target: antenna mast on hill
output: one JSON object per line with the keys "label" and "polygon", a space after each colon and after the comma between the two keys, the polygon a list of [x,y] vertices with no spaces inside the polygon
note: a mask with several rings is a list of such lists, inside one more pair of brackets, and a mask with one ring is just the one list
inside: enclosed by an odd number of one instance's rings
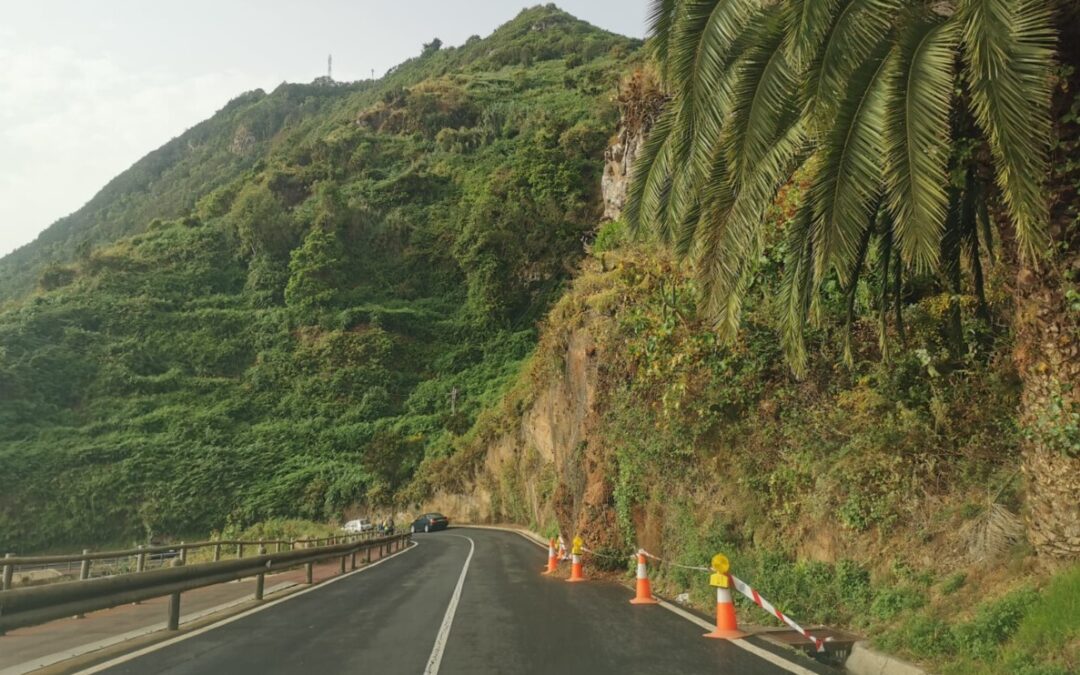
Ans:
{"label": "antenna mast on hill", "polygon": [[328,55],[327,68],[328,66],[327,74],[327,78],[332,81],[332,54]]}

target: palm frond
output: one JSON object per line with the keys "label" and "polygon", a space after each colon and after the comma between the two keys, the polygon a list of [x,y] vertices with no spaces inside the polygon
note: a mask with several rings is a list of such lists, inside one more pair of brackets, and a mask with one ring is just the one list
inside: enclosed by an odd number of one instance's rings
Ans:
{"label": "palm frond", "polygon": [[[720,3],[699,1],[687,3],[685,12],[680,19],[674,51],[679,55],[675,78],[684,84],[680,94],[688,104],[681,122],[692,130],[692,141],[681,167],[692,174],[681,184],[695,190],[702,184],[711,169],[713,155],[725,125],[728,110],[731,104],[733,83],[738,73],[736,66],[750,41],[753,28],[763,11],[758,0],[726,0]],[[694,200],[677,191],[673,196],[679,213],[687,213]]]}
{"label": "palm frond", "polygon": [[860,238],[855,257],[846,275],[848,280],[843,290],[846,307],[845,326],[842,358],[845,365],[851,368],[854,364],[851,342],[851,335],[855,318],[855,308],[858,286],[862,271],[869,249],[870,240],[875,228],[875,222],[878,208],[876,204]]}
{"label": "palm frond", "polygon": [[634,164],[624,212],[628,224],[633,232],[637,233],[643,228],[654,224],[658,211],[658,204],[664,200],[663,193],[668,189],[673,171],[670,148],[672,135],[675,128],[676,110],[674,105],[669,105],[661,114],[648,135],[641,153]]}
{"label": "palm frond", "polygon": [[807,67],[819,52],[832,24],[839,0],[787,0],[784,7],[787,24],[785,44],[785,53],[789,62],[801,69]]}
{"label": "palm frond", "polygon": [[815,276],[820,280],[831,266],[836,267],[842,283],[846,283],[858,248],[858,242],[882,186],[883,160],[881,154],[886,98],[884,53],[879,51],[850,81],[851,91],[840,106],[829,134],[822,142],[820,150],[821,158],[809,194],[815,206],[815,217],[811,233],[815,248]]}
{"label": "palm frond", "polygon": [[785,243],[787,247],[782,281],[779,294],[780,313],[778,320],[781,336],[781,344],[789,364],[797,378],[805,375],[807,360],[804,329],[807,322],[811,299],[815,290],[813,275],[813,245],[810,233],[813,212],[810,201],[804,201],[800,206],[793,221],[786,232]]}
{"label": "palm frond", "polygon": [[706,314],[713,317],[722,339],[732,340],[737,333],[741,317],[742,301],[761,253],[763,244],[762,233],[764,212],[773,201],[780,187],[787,182],[805,159],[806,135],[804,122],[801,118],[789,126],[762,159],[748,178],[740,181],[737,190],[729,183],[730,198],[721,204],[725,206],[724,216],[701,229],[700,247],[696,252],[697,269]]}
{"label": "palm frond", "polygon": [[958,24],[937,17],[928,16],[910,24],[889,57],[889,95],[884,135],[886,156],[885,178],[897,245],[908,263],[923,271],[935,264],[948,202],[946,189],[950,142],[949,116],[955,75],[953,67],[958,38]]}
{"label": "palm frond", "polygon": [[[730,49],[742,33],[747,21],[761,8],[760,0],[683,0],[668,42],[668,60],[669,76],[677,94],[693,97],[703,65],[709,60],[723,62]],[[702,95],[711,95],[716,92],[705,89]],[[710,84],[706,79],[700,83],[706,86]]]}
{"label": "palm frond", "polygon": [[659,66],[661,80],[667,80],[667,68],[668,50],[672,29],[675,23],[679,4],[677,0],[653,0],[648,10],[647,23],[649,39],[647,45],[649,55]]}
{"label": "palm frond", "polygon": [[851,78],[873,54],[881,48],[882,42],[891,34],[903,4],[902,0],[844,0],[816,58],[805,79],[805,95],[814,124],[812,131],[826,129],[831,126],[838,102],[845,99]]}
{"label": "palm frond", "polygon": [[987,136],[995,160],[996,178],[1013,221],[1022,255],[1031,259],[1045,252],[1048,207],[1043,185],[1047,170],[1047,157],[1050,135],[1049,109],[1055,37],[1051,14],[1051,4],[1042,0],[962,0],[958,14],[963,22],[964,73],[971,90],[972,106],[977,122]]}
{"label": "palm frond", "polygon": [[763,13],[761,23],[754,35],[753,46],[737,66],[738,75],[728,108],[729,122],[725,131],[725,142],[729,153],[728,162],[739,181],[747,176],[775,143],[780,132],[790,126],[798,111],[798,86],[797,73],[788,61],[781,46],[784,34],[782,19],[777,9],[770,15]]}

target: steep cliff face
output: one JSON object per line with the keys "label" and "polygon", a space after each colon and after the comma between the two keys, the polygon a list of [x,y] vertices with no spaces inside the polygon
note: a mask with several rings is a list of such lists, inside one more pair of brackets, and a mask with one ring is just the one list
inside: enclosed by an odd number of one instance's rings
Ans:
{"label": "steep cliff face", "polygon": [[613,531],[612,491],[602,446],[589,440],[598,420],[597,404],[600,354],[594,332],[605,319],[593,314],[580,325],[557,337],[558,353],[540,353],[533,364],[529,382],[542,384],[528,395],[527,403],[510,406],[521,411],[519,417],[487,444],[480,463],[462,489],[439,489],[423,508],[443,510],[452,520],[472,522],[520,522],[546,531],[589,532]]}
{"label": "steep cliff face", "polygon": [[626,201],[633,164],[642,151],[647,134],[659,115],[667,98],[660,89],[654,77],[647,72],[638,70],[620,84],[617,100],[620,113],[620,123],[616,137],[611,142],[604,156],[605,162],[601,185],[604,205],[603,221],[619,220]]}

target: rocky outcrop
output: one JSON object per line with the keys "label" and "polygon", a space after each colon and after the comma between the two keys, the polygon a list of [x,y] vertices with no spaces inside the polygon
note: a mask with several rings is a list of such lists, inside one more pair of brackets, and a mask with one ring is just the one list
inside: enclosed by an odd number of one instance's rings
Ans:
{"label": "rocky outcrop", "polygon": [[557,524],[562,532],[614,532],[614,518],[611,503],[612,488],[605,476],[602,448],[589,442],[590,432],[597,422],[596,404],[599,359],[594,336],[586,325],[571,331],[566,337],[561,369],[546,380],[515,424],[488,446],[482,463],[467,491],[439,490],[424,507],[443,511],[454,521],[531,523],[540,528]]}
{"label": "rocky outcrop", "polygon": [[605,161],[601,186],[604,205],[603,221],[618,220],[625,204],[634,163],[642,151],[648,133],[658,117],[667,99],[651,75],[639,70],[620,85],[617,100],[620,112],[620,121],[617,134],[605,152]]}
{"label": "rocky outcrop", "polygon": [[257,139],[253,132],[245,125],[241,124],[234,133],[229,149],[232,154],[240,156],[245,156],[251,153],[254,149],[257,143]]}

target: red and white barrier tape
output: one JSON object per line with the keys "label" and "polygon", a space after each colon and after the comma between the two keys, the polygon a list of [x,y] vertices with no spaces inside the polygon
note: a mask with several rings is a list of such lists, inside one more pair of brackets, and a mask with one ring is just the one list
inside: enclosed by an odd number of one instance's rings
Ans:
{"label": "red and white barrier tape", "polygon": [[[747,584],[733,575],[728,574],[734,586],[740,593],[802,635],[814,644],[818,652],[824,652],[824,643],[832,638],[821,639],[814,636],[759,595],[757,591]],[[639,549],[639,552],[661,564],[683,569],[713,573],[713,569],[709,567],[684,565],[671,562],[654,555],[643,549]],[[616,556],[601,554],[584,547],[584,551],[595,556],[610,558],[622,558],[625,556]],[[636,558],[637,554],[635,553],[628,556],[632,559]]]}
{"label": "red and white barrier tape", "polygon": [[736,589],[745,596],[754,602],[764,610],[774,615],[784,623],[798,632],[812,642],[813,642],[818,652],[824,652],[824,640],[816,637],[812,635],[758,594],[758,592],[747,584],[733,575],[729,575]]}
{"label": "red and white barrier tape", "polygon": [[640,550],[648,557],[662,564],[678,568],[697,571],[712,572],[711,568],[700,566],[692,566],[675,563],[666,560],[654,555],[643,549]]}

